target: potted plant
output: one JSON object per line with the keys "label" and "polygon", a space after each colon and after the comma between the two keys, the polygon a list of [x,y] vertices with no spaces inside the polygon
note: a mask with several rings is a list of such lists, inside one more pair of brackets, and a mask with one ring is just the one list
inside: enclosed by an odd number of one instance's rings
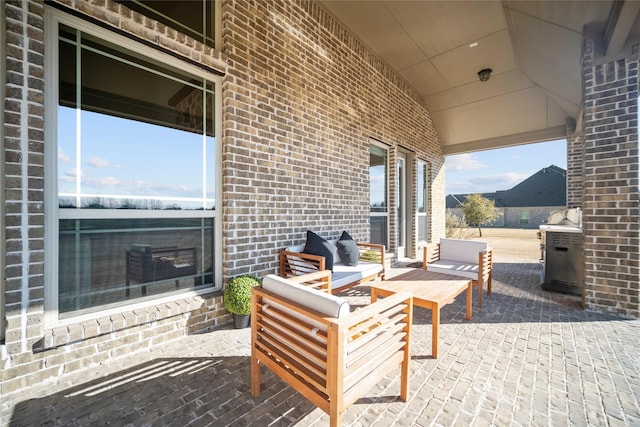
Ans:
{"label": "potted plant", "polygon": [[227,310],[233,314],[235,328],[248,328],[251,309],[251,288],[260,285],[260,280],[254,276],[248,275],[242,275],[231,279],[224,289],[223,298],[224,304]]}

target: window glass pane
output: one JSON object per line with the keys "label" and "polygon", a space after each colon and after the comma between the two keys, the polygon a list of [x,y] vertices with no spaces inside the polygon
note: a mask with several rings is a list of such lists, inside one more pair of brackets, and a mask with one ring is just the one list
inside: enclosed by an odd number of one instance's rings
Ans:
{"label": "window glass pane", "polygon": [[182,0],[178,1],[138,0],[132,1],[121,1],[125,6],[150,18],[158,21],[209,46],[214,47],[214,28],[215,22],[214,15],[215,9],[213,0]]}
{"label": "window glass pane", "polygon": [[198,289],[213,282],[213,219],[185,219],[79,219],[60,220],[59,237],[59,312],[79,314],[84,310],[97,307],[105,308],[120,305],[132,299],[153,298],[187,290]]}
{"label": "window glass pane", "polygon": [[[58,213],[58,315],[63,318],[140,301],[212,287],[214,280],[214,220],[212,212],[198,214],[181,210],[215,209],[216,144],[214,124],[215,82],[137,53],[65,25],[60,25],[59,32],[57,135]],[[103,209],[98,220],[96,213],[78,208]],[[141,210],[167,210],[163,213],[148,213]]]}
{"label": "window glass pane", "polygon": [[417,206],[418,212],[423,213],[427,213],[427,167],[426,163],[422,161],[418,161],[417,168],[418,166],[417,177]]}
{"label": "window glass pane", "polygon": [[371,145],[370,148],[370,206],[371,212],[387,212],[387,151],[379,146]]}
{"label": "window glass pane", "polygon": [[387,189],[387,150],[371,143],[370,151],[370,242],[380,244],[387,245],[388,238]]}
{"label": "window glass pane", "polygon": [[428,183],[427,176],[427,163],[419,160],[417,163],[417,193],[416,197],[417,201],[417,220],[418,242],[427,242],[427,187]]}
{"label": "window glass pane", "polygon": [[116,46],[89,36],[80,36],[80,32],[63,26],[60,35],[60,99],[58,111],[58,160],[59,202],[61,207],[105,209],[214,209],[215,170],[214,83],[162,64],[142,60]]}
{"label": "window glass pane", "polygon": [[387,243],[388,230],[387,223],[387,216],[370,216],[370,243],[381,244],[386,245]]}

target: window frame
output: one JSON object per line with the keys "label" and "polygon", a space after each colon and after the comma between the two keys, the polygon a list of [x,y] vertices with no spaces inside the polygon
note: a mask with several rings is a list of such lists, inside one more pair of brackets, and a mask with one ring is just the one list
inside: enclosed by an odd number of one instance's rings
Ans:
{"label": "window frame", "polygon": [[[385,223],[386,231],[386,241],[382,243],[387,248],[389,248],[389,243],[390,235],[389,231],[390,217],[390,208],[389,204],[390,196],[390,175],[395,169],[390,166],[391,156],[390,157],[391,148],[389,145],[372,138],[369,139],[368,152],[370,153],[371,145],[376,146],[384,150],[386,154],[386,163],[385,170],[386,174],[385,179],[385,212],[371,212],[371,201],[369,196],[369,217],[385,217],[386,219]],[[368,185],[371,185],[370,180]],[[369,224],[371,224],[370,220]]]}
{"label": "window frame", "polygon": [[[45,44],[47,48],[45,55],[45,133],[45,222],[45,301],[45,327],[53,327],[151,306],[191,296],[210,293],[222,289],[222,216],[220,211],[222,206],[222,77],[158,50],[53,8],[45,6]],[[206,79],[213,84],[214,91],[215,185],[215,207],[211,210],[158,211],[148,210],[71,209],[60,212],[58,205],[57,141],[58,68],[58,31],[60,23],[122,47],[145,58],[151,58],[164,64],[182,69],[187,72]],[[141,301],[124,302],[121,306],[104,309],[98,307],[91,313],[73,315],[60,319],[58,309],[58,263],[59,219],[173,218],[204,218],[213,218],[214,225],[213,258],[214,274],[212,286],[203,289],[187,291],[178,295],[172,295]]]}
{"label": "window frame", "polygon": [[[161,22],[162,24],[174,29],[180,33],[188,37],[201,43],[206,46],[211,47],[214,51],[221,52],[222,38],[221,20],[220,18],[222,14],[222,0],[202,0],[203,4],[207,1],[211,2],[214,16],[212,25],[214,26],[213,36],[213,45],[206,44],[206,37],[204,33],[207,31],[203,31],[203,35],[202,39],[194,38],[180,30],[181,26],[193,31],[194,30],[176,20],[181,25],[179,26],[173,26],[165,22]],[[134,3],[138,3],[140,7],[148,9],[157,14],[162,14],[154,9],[139,3],[139,0],[133,0]],[[117,2],[121,4],[136,13],[146,15],[134,9],[130,9],[126,3],[119,1]]]}
{"label": "window frame", "polygon": [[[417,247],[419,248],[426,245],[429,239],[429,201],[428,197],[429,191],[429,163],[425,160],[418,158],[416,162],[416,191],[415,195],[416,199],[416,235]],[[419,176],[421,167],[424,167],[424,212],[420,212],[420,208],[419,203],[420,197],[419,193],[423,190],[419,187],[420,181]],[[420,221],[425,220],[425,240],[420,240],[419,229]]]}

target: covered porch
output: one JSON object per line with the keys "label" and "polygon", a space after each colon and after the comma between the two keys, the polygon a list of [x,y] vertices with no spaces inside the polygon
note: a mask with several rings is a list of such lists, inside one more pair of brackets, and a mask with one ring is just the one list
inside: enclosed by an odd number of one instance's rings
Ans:
{"label": "covered porch", "polygon": [[[637,425],[640,421],[638,394],[640,373],[637,349],[640,344],[640,321],[580,309],[579,297],[542,291],[539,281],[539,265],[535,260],[499,255],[494,266],[493,294],[485,299],[483,309],[474,308],[473,320],[466,322],[464,298],[460,298],[442,310],[440,357],[431,359],[430,311],[418,308],[414,311],[410,395],[406,403],[398,400],[399,378],[394,371],[345,412],[345,425],[365,425]],[[328,424],[328,416],[267,370],[263,370],[262,393],[259,399],[252,399],[250,389],[250,329],[237,330],[225,327],[211,332],[190,335],[165,343],[158,343],[147,351],[113,359],[97,368],[66,378],[59,384],[31,388],[11,405],[3,401],[0,424],[16,426],[39,425],[46,420],[62,425],[113,424],[159,425],[320,426]],[[342,293],[355,305],[363,305],[369,302],[369,288],[363,285]],[[402,273],[407,268],[392,268],[389,275]]]}

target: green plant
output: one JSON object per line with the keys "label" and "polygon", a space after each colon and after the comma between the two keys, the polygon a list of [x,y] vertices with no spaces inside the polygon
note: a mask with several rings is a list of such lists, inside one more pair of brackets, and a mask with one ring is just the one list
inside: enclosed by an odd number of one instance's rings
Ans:
{"label": "green plant", "polygon": [[248,275],[242,275],[231,279],[224,289],[223,298],[224,304],[228,311],[234,314],[243,315],[249,315],[251,311],[251,288],[260,285],[260,280],[254,276]]}
{"label": "green plant", "polygon": [[495,201],[486,198],[479,194],[472,194],[467,196],[466,200],[461,206],[465,216],[465,219],[468,224],[477,226],[479,231],[480,237],[482,237],[481,225],[492,221],[496,219],[498,215],[498,212],[495,208]]}
{"label": "green plant", "polygon": [[373,250],[366,250],[360,255],[360,259],[364,261],[380,263],[381,261],[381,253],[377,251]]}

